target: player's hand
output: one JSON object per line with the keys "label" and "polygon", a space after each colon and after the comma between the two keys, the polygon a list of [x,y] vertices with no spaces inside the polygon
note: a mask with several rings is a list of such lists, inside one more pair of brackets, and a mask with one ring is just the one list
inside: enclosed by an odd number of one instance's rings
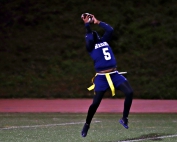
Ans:
{"label": "player's hand", "polygon": [[100,21],[96,19],[94,15],[91,14],[93,21],[94,24],[99,24],[100,22]]}

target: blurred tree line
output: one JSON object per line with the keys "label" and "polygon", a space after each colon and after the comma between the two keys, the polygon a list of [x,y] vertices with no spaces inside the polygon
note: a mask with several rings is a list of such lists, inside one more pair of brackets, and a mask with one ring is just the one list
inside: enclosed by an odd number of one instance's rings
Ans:
{"label": "blurred tree line", "polygon": [[[116,57],[119,71],[126,71],[129,73],[126,76],[133,88],[135,93],[134,98],[153,99],[177,99],[176,85],[177,83],[177,49],[176,45],[177,37],[177,2],[174,0],[148,0],[144,1],[138,0],[129,0],[121,1],[113,0],[109,1],[93,0],[84,1],[80,0],[54,0],[48,1],[18,0],[14,1],[10,0],[0,0],[0,81],[0,98],[88,98],[93,96],[93,91],[90,92],[85,89],[91,85],[91,79],[95,74],[92,61],[85,49],[85,30],[83,22],[80,17],[82,13],[88,12],[93,14],[100,20],[109,23],[114,29],[114,34],[111,42],[109,43],[112,47]],[[96,25],[92,25],[92,29],[97,30],[100,35],[105,32]],[[125,97],[121,93],[117,91],[115,96],[118,98]],[[111,92],[108,91],[104,97],[111,97]]]}

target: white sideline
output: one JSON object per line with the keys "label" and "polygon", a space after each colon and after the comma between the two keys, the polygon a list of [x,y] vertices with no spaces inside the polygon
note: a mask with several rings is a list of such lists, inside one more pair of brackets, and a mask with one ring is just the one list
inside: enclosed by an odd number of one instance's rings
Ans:
{"label": "white sideline", "polygon": [[166,136],[161,136],[150,138],[145,138],[133,140],[119,141],[117,142],[137,142],[141,141],[150,140],[161,139],[168,138],[177,137],[177,135],[170,135]]}
{"label": "white sideline", "polygon": [[[9,126],[2,128],[0,128],[0,130],[6,130],[13,129],[28,128],[33,128],[44,127],[59,126],[72,125],[79,124],[83,124],[86,122],[73,122],[69,123],[65,123],[57,124],[53,124],[39,125],[25,126]],[[93,123],[98,123],[102,121],[100,121],[93,121]]]}

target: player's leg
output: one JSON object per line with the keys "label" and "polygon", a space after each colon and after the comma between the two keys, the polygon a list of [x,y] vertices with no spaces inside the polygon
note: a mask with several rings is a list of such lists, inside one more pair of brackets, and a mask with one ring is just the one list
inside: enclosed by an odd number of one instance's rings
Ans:
{"label": "player's leg", "polygon": [[117,89],[121,91],[125,94],[125,98],[124,105],[123,115],[122,119],[119,120],[120,123],[127,129],[128,129],[128,117],[132,103],[133,97],[133,91],[128,81],[127,81],[123,82],[123,83],[119,85]]}
{"label": "player's leg", "polygon": [[93,98],[93,101],[89,108],[86,120],[87,125],[88,124],[90,124],[93,117],[97,109],[100,104],[105,92],[106,91],[97,91],[99,92],[95,92],[95,94]]}
{"label": "player's leg", "polygon": [[87,116],[86,119],[86,123],[85,123],[81,133],[82,137],[86,137],[88,130],[90,126],[90,124],[95,113],[100,104],[105,92],[106,91],[99,91],[95,92],[95,94],[93,98],[93,101],[88,110]]}

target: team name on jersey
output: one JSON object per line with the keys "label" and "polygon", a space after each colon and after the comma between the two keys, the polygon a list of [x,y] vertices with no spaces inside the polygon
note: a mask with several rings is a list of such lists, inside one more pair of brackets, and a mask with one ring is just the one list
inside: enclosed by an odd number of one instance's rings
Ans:
{"label": "team name on jersey", "polygon": [[110,45],[106,42],[101,42],[103,43],[95,44],[95,49],[105,46],[109,46]]}

